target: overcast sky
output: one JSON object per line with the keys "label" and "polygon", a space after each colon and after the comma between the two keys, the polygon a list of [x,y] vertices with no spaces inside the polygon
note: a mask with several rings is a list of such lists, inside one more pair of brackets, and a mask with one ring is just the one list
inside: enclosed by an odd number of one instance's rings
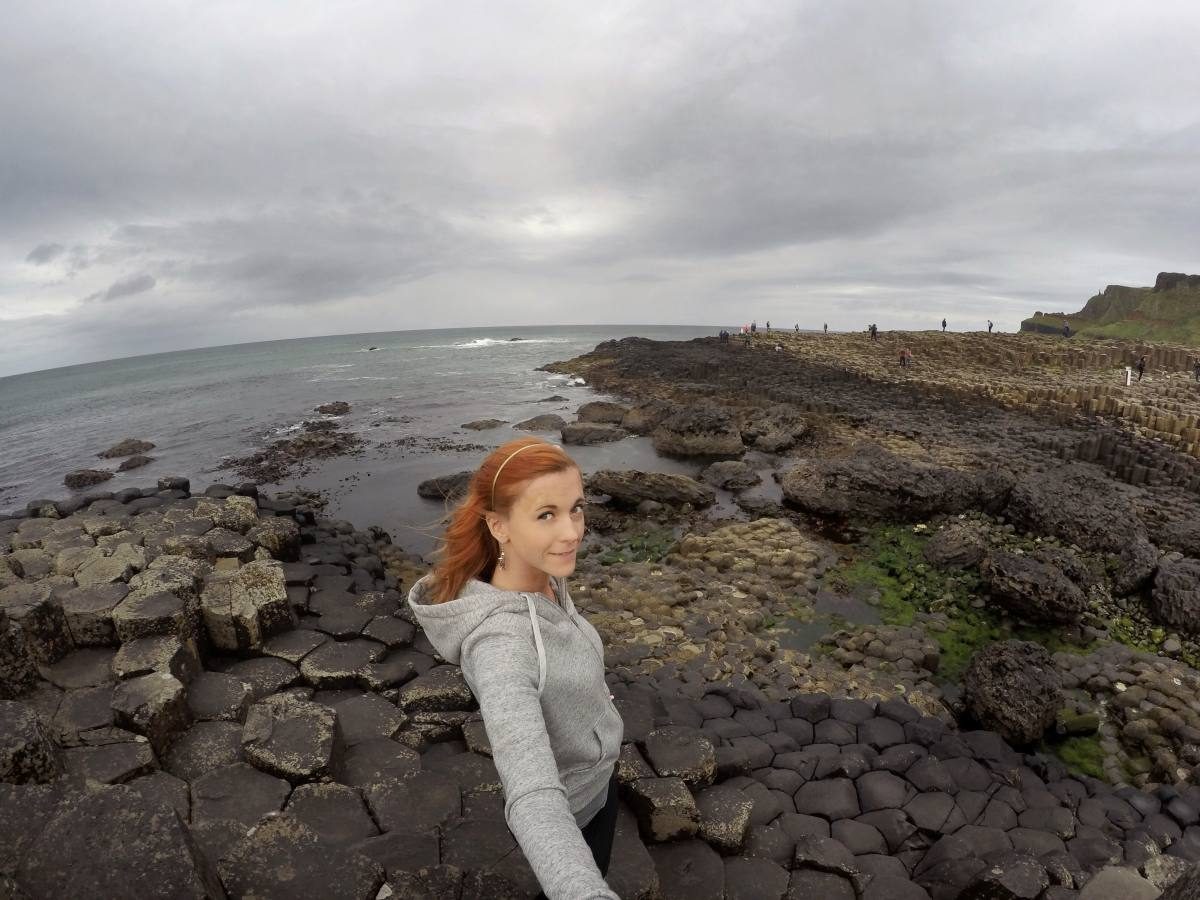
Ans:
{"label": "overcast sky", "polygon": [[751,319],[805,327],[930,327],[944,315],[958,328],[981,328],[989,317],[1007,331],[1035,310],[1075,309],[1107,283],[1150,284],[1159,270],[1200,272],[1200,5],[1193,2],[746,2],[541,3],[75,2],[6,0],[0,36],[0,374],[178,348],[320,334],[449,326],[613,322],[733,324]]}

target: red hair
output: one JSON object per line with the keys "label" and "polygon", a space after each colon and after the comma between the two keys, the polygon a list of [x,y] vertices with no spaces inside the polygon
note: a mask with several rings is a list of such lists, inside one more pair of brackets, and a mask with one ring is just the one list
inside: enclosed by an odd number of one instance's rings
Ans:
{"label": "red hair", "polygon": [[499,554],[499,548],[486,523],[485,514],[490,511],[507,515],[525,483],[540,476],[578,468],[577,464],[558,446],[534,436],[511,441],[494,450],[484,461],[472,477],[465,497],[453,511],[444,533],[433,571],[432,603],[440,603],[455,599],[464,585],[472,578],[491,579]]}

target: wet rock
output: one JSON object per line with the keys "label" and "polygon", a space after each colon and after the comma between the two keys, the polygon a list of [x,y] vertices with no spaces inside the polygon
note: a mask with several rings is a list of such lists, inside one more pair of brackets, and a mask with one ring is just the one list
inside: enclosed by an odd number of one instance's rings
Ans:
{"label": "wet rock", "polygon": [[1015,746],[1027,745],[1040,739],[1046,729],[1054,723],[1056,711],[1062,706],[1062,691],[1060,678],[1048,653],[1039,645],[1027,642],[1009,640],[995,643],[978,650],[971,659],[963,679],[964,698],[973,715],[984,727],[995,731]]}
{"label": "wet rock", "polygon": [[168,673],[156,672],[120,682],[114,690],[112,705],[116,723],[146,737],[157,754],[165,755],[176,735],[186,729],[190,721],[190,712],[187,706],[185,687],[180,681]]}
{"label": "wet rock", "polygon": [[580,406],[575,414],[580,422],[601,423],[620,425],[628,412],[628,408],[620,404],[608,401],[591,401]]}
{"label": "wet rock", "polygon": [[156,445],[152,442],[131,438],[125,438],[116,444],[97,454],[98,458],[112,459],[142,454],[154,449]]}
{"label": "wet rock", "polygon": [[1087,605],[1087,600],[1078,583],[1058,566],[1032,555],[1020,555],[1004,551],[994,551],[983,560],[980,571],[993,596],[1009,611],[1032,622],[1047,624],[1072,624],[1078,622]]}
{"label": "wet rock", "polygon": [[342,416],[348,414],[350,410],[350,404],[344,401],[333,401],[322,404],[313,410],[319,414],[333,416]]}
{"label": "wet rock", "polygon": [[323,843],[338,846],[345,846],[378,835],[379,831],[369,814],[358,790],[344,785],[328,783],[301,785],[293,791],[287,803],[285,812],[313,831]]}
{"label": "wet rock", "polygon": [[641,834],[644,840],[651,842],[673,841],[697,835],[699,829],[700,817],[695,801],[681,778],[643,778],[628,785],[628,798],[630,805],[637,817]]}
{"label": "wet rock", "polygon": [[1146,539],[1138,537],[1128,543],[1122,550],[1117,560],[1117,566],[1112,576],[1113,593],[1118,596],[1125,596],[1138,591],[1151,581],[1157,569],[1159,554],[1158,549]]}
{"label": "wet rock", "polygon": [[195,898],[201,900],[225,897],[225,893],[207,861],[199,851],[175,810],[165,803],[156,802],[131,787],[112,787],[83,797],[65,807],[48,824],[22,864],[17,878],[25,890],[38,897],[79,897],[82,885],[90,896],[120,899],[139,900],[149,897]]}
{"label": "wet rock", "polygon": [[960,896],[965,900],[1037,900],[1050,883],[1046,869],[1033,857],[1021,854],[1007,854],[977,874]]}
{"label": "wet rock", "polygon": [[561,430],[562,443],[566,445],[587,445],[617,441],[628,436],[628,432],[616,425],[585,422],[572,422],[563,426]]}
{"label": "wet rock", "polygon": [[496,419],[485,419],[481,420],[476,420],[462,424],[460,427],[464,429],[477,431],[490,430],[507,424],[507,421]]}
{"label": "wet rock", "polygon": [[35,683],[37,678],[36,663],[26,644],[25,634],[19,625],[8,621],[7,614],[0,607],[0,700],[13,698],[21,694]]}
{"label": "wet rock", "polygon": [[701,787],[712,783],[716,773],[716,758],[715,749],[709,739],[696,729],[674,726],[670,726],[651,731],[643,741],[646,758],[659,777],[679,777],[691,788]]}
{"label": "wet rock", "polygon": [[1054,536],[1085,549],[1120,554],[1131,541],[1146,537],[1134,506],[1125,493],[1111,480],[1102,476],[1089,464],[1073,464],[1046,471],[1026,473],[1014,486],[1005,513],[1006,518],[1018,528],[1029,533]]}
{"label": "wet rock", "polygon": [[333,705],[336,712],[346,748],[369,740],[394,737],[407,722],[405,715],[393,704],[375,693],[365,693]]}
{"label": "wet rock", "polygon": [[270,776],[244,763],[235,763],[212,769],[192,782],[191,787],[193,806],[192,822],[211,821],[234,822],[247,829],[253,826],[266,815],[281,810],[291,792],[291,786],[284,780]]}
{"label": "wet rock", "polygon": [[274,561],[257,561],[244,565],[234,572],[215,574],[208,579],[201,597],[201,607],[207,632],[214,646],[219,649],[232,651],[261,649],[264,640],[270,636],[294,627],[296,622],[288,597],[282,568]]}
{"label": "wet rock", "polygon": [[147,739],[122,729],[98,729],[85,735],[87,740],[99,740],[103,742],[65,749],[63,753],[67,774],[85,781],[103,784],[123,784],[137,778],[151,774],[158,769],[158,761]]}
{"label": "wet rock", "polygon": [[856,817],[862,812],[854,782],[846,778],[829,778],[824,780],[807,782],[798,789],[795,798],[796,812],[803,814],[818,816],[831,820]]}
{"label": "wet rock", "polygon": [[119,603],[113,610],[112,617],[115,630],[120,641],[124,642],[155,635],[174,635],[182,641],[194,640],[197,636],[197,622],[193,611],[185,607],[183,599],[169,592],[144,593],[136,590]]}
{"label": "wet rock", "polygon": [[516,423],[513,427],[514,429],[535,432],[550,432],[561,431],[567,424],[563,417],[553,414],[542,414]]}
{"label": "wet rock", "polygon": [[138,454],[130,457],[122,461],[118,468],[119,473],[132,470],[146,466],[155,461],[155,458],[150,457]]}
{"label": "wet rock", "polygon": [[300,673],[304,680],[313,687],[319,689],[347,688],[367,684],[372,664],[382,658],[386,649],[382,644],[366,640],[351,640],[342,642],[332,641],[326,642],[304,657],[300,664]]}
{"label": "wet rock", "polygon": [[288,695],[274,695],[253,705],[247,715],[243,733],[243,749],[247,760],[260,769],[296,784],[331,776],[340,760],[342,745],[336,714],[327,707]]}
{"label": "wet rock", "polygon": [[720,856],[700,840],[684,840],[662,844],[654,844],[648,848],[649,854],[654,863],[664,900],[721,900],[724,896],[724,865]]}
{"label": "wet rock", "polygon": [[219,864],[221,878],[232,896],[260,898],[264,900],[374,900],[384,880],[383,869],[373,860],[348,848],[331,846],[321,841],[317,834],[289,814],[266,817],[232,848]]}
{"label": "wet rock", "polygon": [[425,499],[444,500],[454,502],[465,496],[468,490],[474,471],[463,471],[451,475],[439,477],[423,481],[418,485],[417,494]]}
{"label": "wet rock", "polygon": [[1151,614],[1156,621],[1192,635],[1200,634],[1200,559],[1186,558],[1175,560],[1167,558],[1160,565],[1155,577],[1149,605]]}
{"label": "wet rock", "polygon": [[678,505],[689,503],[699,508],[713,504],[715,497],[713,489],[684,475],[603,470],[588,476],[587,487],[589,491],[609,495],[616,503],[627,506],[634,506],[646,500],[667,504]]}
{"label": "wet rock", "polygon": [[[383,867],[389,882],[395,877],[438,865],[439,861],[439,835],[435,832],[393,832],[388,834],[367,838],[353,845],[351,849],[370,858]],[[408,896],[401,892],[398,896],[402,898]]]}
{"label": "wet rock", "polygon": [[174,809],[184,823],[190,821],[191,809],[190,790],[188,784],[180,779],[161,771],[157,771],[136,778],[127,782],[127,786],[136,791],[153,804],[164,804]]}
{"label": "wet rock", "polygon": [[35,583],[19,582],[0,590],[0,611],[4,612],[10,624],[18,626],[23,633],[26,651],[36,662],[51,663],[61,658],[73,648],[61,606],[54,594],[54,587],[48,579]]}
{"label": "wet rock", "polygon": [[814,869],[801,869],[791,872],[786,900],[808,900],[808,898],[822,898],[822,900],[854,900],[858,895],[853,882],[844,876]]}
{"label": "wet rock", "polygon": [[[1155,900],[1159,895],[1158,889],[1131,869],[1117,866],[1109,866],[1098,871],[1084,886],[1079,895],[1079,900]],[[1163,893],[1159,900],[1190,900],[1195,894],[1174,893],[1179,889],[1173,888]]]}
{"label": "wet rock", "polygon": [[339,782],[367,791],[387,781],[400,781],[421,769],[421,758],[415,751],[392,740],[384,738],[374,738],[351,744],[345,752],[337,776]]}
{"label": "wet rock", "polygon": [[80,490],[106,481],[114,477],[114,472],[105,470],[81,469],[68,473],[64,478],[64,485],[72,490]]}
{"label": "wet rock", "polygon": [[709,465],[701,473],[701,479],[711,485],[728,490],[742,490],[753,486],[761,482],[761,477],[750,465],[740,460],[722,460]]}
{"label": "wet rock", "polygon": [[657,452],[669,456],[711,458],[739,458],[745,450],[740,431],[733,419],[724,408],[713,405],[695,405],[678,410],[662,420],[652,433],[653,446]]}
{"label": "wet rock", "polygon": [[34,711],[23,704],[11,701],[0,701],[0,782],[21,783],[37,782],[42,783],[52,781],[62,773],[62,764],[57,751]]}
{"label": "wet rock", "polygon": [[1007,498],[1008,482],[996,473],[974,474],[917,461],[893,454],[875,445],[864,445],[849,457],[804,461],[784,475],[781,483],[785,499],[793,505],[813,514],[829,517],[857,516],[905,521],[927,518],[939,513],[952,514],[974,509],[993,510]]}
{"label": "wet rock", "polygon": [[287,661],[274,657],[258,657],[237,662],[225,669],[228,674],[250,685],[253,700],[257,700],[269,695],[280,692],[300,682],[300,674],[297,668]]}
{"label": "wet rock", "polygon": [[41,668],[42,677],[57,687],[66,690],[103,685],[113,681],[112,664],[115,654],[112,650],[105,648],[88,648],[71,652],[57,662]]}

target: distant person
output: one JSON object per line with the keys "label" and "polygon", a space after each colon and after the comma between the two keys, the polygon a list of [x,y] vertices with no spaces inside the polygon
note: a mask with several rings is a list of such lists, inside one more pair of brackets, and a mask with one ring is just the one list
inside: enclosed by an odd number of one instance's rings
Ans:
{"label": "distant person", "polygon": [[947,321],[944,317],[941,323],[941,327],[944,334],[945,333],[947,329]]}
{"label": "distant person", "polygon": [[1200,359],[1197,359],[1193,365],[1193,370],[1196,382],[1200,383]]}
{"label": "distant person", "polygon": [[824,333],[824,334],[828,335],[828,325],[826,322],[823,327]]}
{"label": "distant person", "polygon": [[993,327],[993,322],[990,320],[988,320],[987,325],[987,329],[989,334],[992,333]]}
{"label": "distant person", "polygon": [[1063,334],[1065,338],[1071,338],[1071,329],[1068,323],[1064,322],[1063,329]]}
{"label": "distant person", "polygon": [[1147,357],[1143,354],[1138,360],[1135,367],[1138,374],[1138,381],[1141,382],[1147,362]]}
{"label": "distant person", "polygon": [[878,342],[878,329],[876,324],[872,323],[869,329],[871,336],[872,340]]}
{"label": "distant person", "polygon": [[799,332],[799,326],[797,322],[794,327],[795,334]]}
{"label": "distant person", "polygon": [[770,320],[767,320],[765,324],[766,330],[769,331],[771,330]]}
{"label": "distant person", "polygon": [[757,329],[756,320],[752,320],[752,322],[750,328],[751,333],[756,333]]}

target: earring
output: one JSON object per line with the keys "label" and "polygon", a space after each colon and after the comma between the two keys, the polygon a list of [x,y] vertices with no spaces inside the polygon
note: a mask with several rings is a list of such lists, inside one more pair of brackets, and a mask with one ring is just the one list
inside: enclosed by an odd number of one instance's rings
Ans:
{"label": "earring", "polygon": [[497,562],[498,566],[502,569],[506,568],[506,564],[505,551],[503,546],[501,546]]}

